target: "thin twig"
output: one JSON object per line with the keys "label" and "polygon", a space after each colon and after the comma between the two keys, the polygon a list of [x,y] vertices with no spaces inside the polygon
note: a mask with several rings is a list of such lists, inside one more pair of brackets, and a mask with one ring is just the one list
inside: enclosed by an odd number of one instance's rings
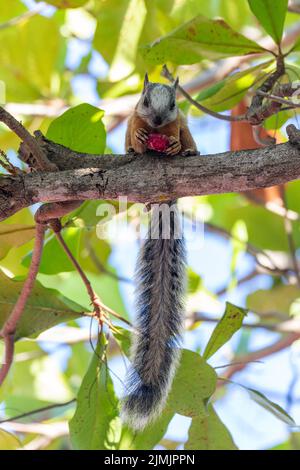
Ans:
{"label": "thin twig", "polygon": [[10,174],[14,175],[14,176],[18,175],[23,174],[22,170],[21,170],[13,165],[8,158],[8,157],[4,151],[0,149],[0,166],[1,166]]}
{"label": "thin twig", "polygon": [[29,10],[20,15],[9,20],[1,24],[0,25],[0,30],[2,30],[12,26],[14,26],[23,21],[28,19],[41,13],[41,12],[45,7],[45,5],[41,4],[43,5],[38,5],[35,9]]}
{"label": "thin twig", "polygon": [[273,102],[267,106],[264,106],[263,101],[263,97],[261,94],[261,92],[268,94],[273,88],[278,81],[285,73],[285,65],[284,58],[280,52],[276,59],[276,70],[267,76],[266,80],[259,86],[258,90],[256,90],[251,102],[250,106],[246,113],[246,118],[251,125],[259,125],[268,117],[274,114],[278,113],[281,107],[278,103]]}
{"label": "thin twig", "polygon": [[229,379],[236,373],[242,371],[246,367],[249,362],[257,361],[261,359],[281,351],[291,346],[294,342],[300,338],[300,333],[291,333],[282,337],[276,342],[271,345],[256,351],[246,354],[242,356],[236,356],[233,361],[235,362],[238,361],[239,363],[232,364],[225,372],[223,375],[225,379]]}
{"label": "thin twig", "polygon": [[[253,279],[259,275],[260,274],[255,268],[253,271],[241,278],[237,280],[237,285],[239,286]],[[228,286],[226,286],[216,292],[216,295],[219,297],[223,295],[227,292],[228,288]]]}
{"label": "thin twig", "polygon": [[[243,363],[238,362],[232,363],[231,361],[231,363],[218,366],[214,366],[214,370],[221,369],[234,365],[241,364],[245,364]],[[261,361],[251,361],[251,363],[260,364],[264,363]],[[227,380],[221,377],[218,377],[218,380]]]}
{"label": "thin twig", "polygon": [[8,429],[16,433],[39,435],[27,443],[20,447],[21,450],[39,450],[44,449],[50,445],[55,440],[69,435],[69,430],[67,421],[58,421],[51,423],[26,423],[9,422]]}
{"label": "thin twig", "polygon": [[288,11],[292,13],[300,14],[300,3],[298,2],[290,2],[288,5]]}
{"label": "thin twig", "polygon": [[294,102],[280,97],[275,95],[264,92],[260,90],[257,90],[256,93],[257,94],[268,99],[276,102],[279,103],[287,105],[291,108],[298,108],[300,107],[300,103],[294,103]]}
{"label": "thin twig", "polygon": [[[224,115],[216,112],[207,108],[194,99],[192,97],[188,92],[186,92],[184,88],[179,85],[178,84],[177,88],[184,97],[193,105],[198,109],[206,114],[221,120],[233,122],[234,121],[245,121],[246,119],[245,115],[239,115],[235,116],[229,115]],[[164,65],[162,70],[161,75],[171,82],[174,82],[175,80],[171,73],[168,69],[166,65]]]}
{"label": "thin twig", "polygon": [[37,414],[42,413],[58,408],[64,407],[76,402],[76,398],[75,398],[63,403],[58,403],[39,408],[34,410],[17,415],[13,417],[0,420],[0,424],[2,424],[10,422],[19,420]]}
{"label": "thin twig", "polygon": [[44,238],[46,227],[40,224],[36,224],[36,229],[35,242],[33,251],[31,264],[29,270],[28,277],[24,283],[18,299],[12,311],[0,332],[0,337],[4,338],[5,348],[5,361],[0,370],[0,385],[3,383],[9,371],[13,361],[14,351],[14,337],[17,325],[22,315],[28,299],[30,297],[38,272],[43,249]]}
{"label": "thin twig", "polygon": [[[256,91],[250,107],[245,115],[224,115],[209,109],[202,105],[197,101],[183,88],[179,84],[177,87],[183,96],[193,105],[202,112],[218,119],[232,122],[237,121],[242,122],[248,121],[253,125],[258,125],[268,117],[279,112],[280,112],[280,107],[274,104],[267,106],[262,106],[262,97],[264,96],[269,97],[274,96],[264,92],[270,89],[273,85],[284,72],[284,63],[282,57],[277,57],[277,68],[275,72],[268,75],[268,77],[260,88],[260,89]],[[162,70],[161,75],[166,78],[171,82],[176,81],[165,64]],[[279,102],[288,105],[293,105],[293,103],[286,100],[280,99]],[[278,100],[274,100],[273,101],[278,102]],[[268,142],[269,145],[272,142]]]}
{"label": "thin twig", "polygon": [[[246,244],[246,251],[253,256],[254,256],[257,263],[260,267],[269,272],[273,275],[277,275],[286,276],[288,271],[280,268],[274,264],[274,262],[267,252],[260,250],[248,242]],[[218,234],[227,238],[228,239],[233,239],[239,242],[244,243],[237,237],[232,234],[228,231],[211,223],[207,222],[206,221],[205,225],[208,230],[214,233]],[[267,266],[258,259],[258,255],[262,255],[264,257],[269,261],[271,266]]]}
{"label": "thin twig", "polygon": [[32,135],[28,132],[26,128],[1,106],[0,107],[0,121],[7,125],[11,131],[15,133],[24,143],[33,155],[35,159],[37,165],[37,169],[48,171],[56,171],[57,169],[56,165],[48,160],[44,152],[38,144]]}
{"label": "thin twig", "polygon": [[87,241],[87,246],[89,253],[89,255],[96,268],[97,269],[102,273],[106,274],[116,280],[120,282],[123,282],[131,284],[134,282],[132,280],[123,276],[120,276],[111,271],[105,267],[105,266],[98,257],[95,252],[89,241]]}
{"label": "thin twig", "polygon": [[[108,323],[108,327],[112,328],[113,326],[110,321],[107,320],[102,311],[104,311],[112,315],[122,321],[131,326],[130,322],[117,313],[113,310],[101,302],[98,296],[93,289],[91,283],[78,262],[71,252],[69,248],[65,242],[62,236],[60,231],[56,231],[55,234],[59,242],[80,276],[86,288],[92,304],[94,306],[96,315],[100,322]],[[85,314],[89,316],[88,312]]]}
{"label": "thin twig", "polygon": [[[281,322],[273,323],[268,322],[250,323],[243,323],[241,328],[251,329],[255,329],[262,328],[273,332],[286,333],[293,333],[300,334],[300,321],[296,319],[286,320],[286,319]],[[190,319],[193,323],[199,322],[218,323],[220,320],[220,318],[214,317],[209,316],[209,315],[202,312],[192,312]],[[262,315],[257,312],[253,312],[251,309],[251,312],[257,315]]]}

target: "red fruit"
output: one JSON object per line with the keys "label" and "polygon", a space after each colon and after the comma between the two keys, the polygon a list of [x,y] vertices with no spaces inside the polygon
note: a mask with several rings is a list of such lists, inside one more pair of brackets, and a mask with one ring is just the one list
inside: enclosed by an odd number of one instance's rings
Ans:
{"label": "red fruit", "polygon": [[154,150],[158,152],[165,152],[169,144],[169,140],[167,136],[161,134],[153,133],[149,135],[147,143],[147,147],[152,150]]}

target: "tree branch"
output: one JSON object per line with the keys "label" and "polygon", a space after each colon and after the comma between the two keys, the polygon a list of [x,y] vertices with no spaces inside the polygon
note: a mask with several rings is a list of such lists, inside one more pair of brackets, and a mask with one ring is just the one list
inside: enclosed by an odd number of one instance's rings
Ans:
{"label": "tree branch", "polygon": [[[193,98],[184,88],[179,85],[176,86],[178,90],[191,104],[199,110],[209,115],[218,119],[231,122],[234,121],[246,121],[246,115],[240,115],[236,116],[232,115],[224,115],[207,108]],[[176,80],[174,78],[168,69],[166,65],[164,65],[162,70],[161,75],[172,83]]]}
{"label": "tree branch", "polygon": [[[248,323],[243,323],[241,328],[248,329],[256,329],[261,328],[272,332],[285,333],[300,335],[300,321],[296,319],[291,319],[280,322],[272,323],[268,322]],[[189,321],[188,325],[190,326],[197,322],[218,323],[220,320],[220,318],[212,317],[208,314],[201,312],[193,312],[188,321]],[[243,365],[248,361],[244,361],[239,362],[239,365]],[[231,362],[230,367],[233,365]]]}
{"label": "tree branch", "polygon": [[[39,202],[60,202],[78,200],[117,199],[121,196],[126,196],[131,202],[143,202],[167,200],[188,196],[234,192],[239,192],[281,184],[300,178],[300,163],[299,132],[294,127],[289,125],[287,129],[294,144],[286,143],[253,150],[245,150],[214,155],[183,157],[168,157],[160,155],[147,154],[142,156],[130,155],[90,155],[78,153],[47,140],[43,139],[43,149],[49,161],[55,164],[60,171],[43,173],[35,172],[18,176],[6,175],[0,176],[0,220],[3,220],[23,208]],[[30,157],[22,145],[20,151],[21,158],[25,157],[30,164]]]}
{"label": "tree branch", "polygon": [[27,279],[24,283],[21,293],[12,311],[0,332],[0,338],[3,338],[5,346],[5,354],[4,363],[0,369],[0,387],[5,379],[9,371],[13,361],[14,351],[14,336],[17,324],[24,310],[27,301],[31,293],[37,276],[43,249],[44,236],[46,227],[37,223],[36,228],[36,235],[31,264],[30,267]]}
{"label": "tree branch", "polygon": [[36,140],[28,131],[24,126],[2,107],[0,105],[0,121],[2,122],[23,141],[24,145],[31,151],[35,159],[37,168],[43,170],[55,171],[56,167],[55,165],[47,160],[46,156]]}
{"label": "tree branch", "polygon": [[256,93],[261,96],[266,98],[272,101],[282,104],[288,105],[292,108],[299,108],[300,106],[300,104],[275,95],[264,92],[260,90],[259,89]]}
{"label": "tree branch", "polygon": [[71,404],[76,403],[76,398],[75,398],[66,402],[60,403],[56,403],[36,409],[35,409],[31,411],[22,413],[17,415],[13,417],[7,418],[0,420],[0,424],[9,423],[7,422],[12,422],[29,417],[30,416],[35,415],[40,413],[44,413],[51,410],[55,409],[69,406]]}
{"label": "tree branch", "polygon": [[[276,353],[281,351],[291,346],[294,342],[300,338],[300,332],[296,333],[290,333],[281,337],[280,339],[271,345],[256,351],[246,354],[242,356],[236,356],[233,361],[236,362],[227,368],[222,377],[229,380],[234,374],[243,370],[250,362],[257,361]],[[240,361],[237,364],[236,361]]]}
{"label": "tree branch", "polygon": [[288,11],[294,13],[300,14],[300,3],[296,1],[291,1],[290,3],[289,1],[288,7]]}

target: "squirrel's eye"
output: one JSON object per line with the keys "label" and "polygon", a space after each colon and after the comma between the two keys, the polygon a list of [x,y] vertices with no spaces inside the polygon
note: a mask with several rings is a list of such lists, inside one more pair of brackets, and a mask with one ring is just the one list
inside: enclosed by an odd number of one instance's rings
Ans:
{"label": "squirrel's eye", "polygon": [[149,102],[148,98],[145,98],[143,103],[145,107],[149,107]]}
{"label": "squirrel's eye", "polygon": [[172,111],[175,107],[175,101],[171,103],[170,108]]}

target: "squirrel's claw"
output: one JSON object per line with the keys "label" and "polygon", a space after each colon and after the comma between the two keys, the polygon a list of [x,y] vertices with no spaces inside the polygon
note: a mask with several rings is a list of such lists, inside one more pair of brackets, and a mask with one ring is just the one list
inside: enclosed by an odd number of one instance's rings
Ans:
{"label": "squirrel's claw", "polygon": [[138,141],[142,144],[146,145],[148,140],[148,132],[143,128],[138,128],[135,133],[135,136]]}
{"label": "squirrel's claw", "polygon": [[170,156],[173,156],[179,154],[181,149],[181,145],[179,141],[174,137],[170,137],[169,139],[170,141],[169,145],[167,148],[165,153]]}

